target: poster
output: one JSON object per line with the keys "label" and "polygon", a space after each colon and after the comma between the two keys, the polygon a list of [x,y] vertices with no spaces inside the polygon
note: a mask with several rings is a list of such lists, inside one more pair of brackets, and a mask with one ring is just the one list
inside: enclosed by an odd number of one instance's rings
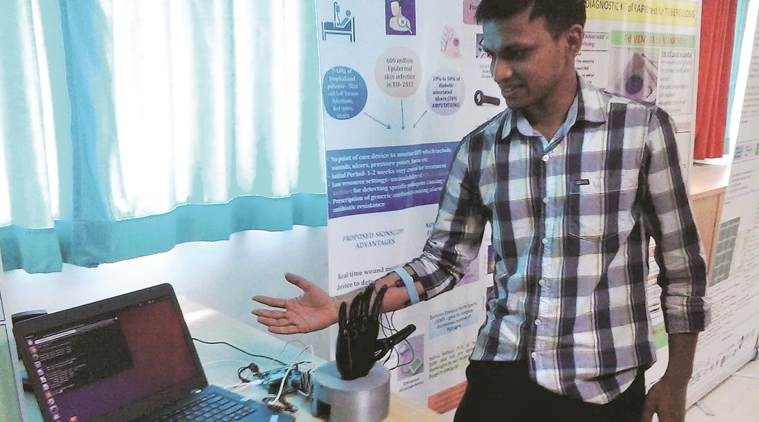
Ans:
{"label": "poster", "polygon": [[683,173],[686,177],[691,162],[694,131],[697,77],[699,24],[699,1],[658,0],[638,1],[586,0],[588,22],[585,28],[585,40],[582,52],[577,60],[578,73],[597,86],[617,94],[653,103],[667,111],[674,120]]}
{"label": "poster", "polygon": [[[323,1],[317,2],[317,14],[321,31],[319,49],[323,91],[329,212],[328,232],[330,295],[342,294],[365,285],[420,254],[435,219],[438,202],[456,146],[464,135],[503,109],[498,88],[489,76],[489,65],[477,48],[479,26],[465,23],[463,2],[419,0],[383,1]],[[392,370],[392,391],[451,416],[463,392],[464,371],[478,328],[484,319],[487,248],[483,245],[483,251],[454,291],[383,318],[384,337],[412,322],[418,329],[388,356],[385,365]],[[473,23],[470,9],[467,20]]]}
{"label": "poster", "polygon": [[[696,400],[718,385],[747,362],[756,356],[759,334],[759,256],[756,252],[759,248],[759,33],[755,32],[745,36],[745,42],[753,46],[748,69],[745,94],[727,190],[723,207],[709,280],[708,295],[712,303],[712,323],[700,337],[695,360],[693,378],[689,387],[689,402]],[[757,20],[757,6],[755,2],[749,19]]]}

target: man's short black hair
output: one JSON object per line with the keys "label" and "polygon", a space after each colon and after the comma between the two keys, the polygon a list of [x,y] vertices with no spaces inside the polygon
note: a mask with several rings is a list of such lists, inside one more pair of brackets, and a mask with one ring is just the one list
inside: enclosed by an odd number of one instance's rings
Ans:
{"label": "man's short black hair", "polygon": [[555,38],[574,25],[578,24],[584,27],[586,20],[586,13],[585,0],[482,0],[476,11],[477,22],[482,23],[486,21],[510,18],[532,7],[530,15],[530,20],[542,17],[546,19],[548,28],[554,38]]}

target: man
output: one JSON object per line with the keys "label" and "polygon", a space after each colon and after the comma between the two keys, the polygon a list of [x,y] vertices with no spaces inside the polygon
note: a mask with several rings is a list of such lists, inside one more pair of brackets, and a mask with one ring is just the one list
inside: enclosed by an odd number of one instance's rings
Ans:
{"label": "man", "polygon": [[[467,369],[468,386],[455,420],[576,421],[650,421],[656,412],[661,422],[682,422],[697,336],[708,322],[708,307],[705,301],[705,266],[679,167],[672,124],[667,114],[653,105],[622,98],[588,86],[576,73],[573,64],[583,42],[584,0],[482,0],[476,15],[484,30],[482,47],[491,58],[491,71],[509,108],[465,137],[456,152],[435,225],[421,256],[375,282],[375,289],[389,285],[382,309],[387,312],[450,290],[476,256],[486,222],[491,222],[497,259],[493,294],[488,298],[486,315]],[[304,279],[288,273],[287,280],[305,291],[301,297],[287,300],[263,297],[253,299],[284,311],[254,310],[259,320],[275,333],[309,332],[335,324],[339,302],[351,300],[355,292],[334,299]],[[669,336],[669,361],[666,373],[645,396],[643,374],[655,359],[655,349],[649,340],[650,327],[646,298],[649,236],[656,240],[665,323]]]}

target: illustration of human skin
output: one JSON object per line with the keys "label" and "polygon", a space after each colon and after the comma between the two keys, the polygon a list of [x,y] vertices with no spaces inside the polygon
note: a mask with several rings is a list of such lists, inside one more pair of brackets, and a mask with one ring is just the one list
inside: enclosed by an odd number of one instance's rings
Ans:
{"label": "illustration of human skin", "polygon": [[389,21],[389,25],[392,30],[399,32],[411,32],[410,23],[408,19],[402,15],[402,8],[399,1],[394,1],[390,3],[391,11],[392,16]]}
{"label": "illustration of human skin", "polygon": [[456,58],[460,57],[460,40],[455,31],[454,28],[447,24],[444,28],[443,33],[441,37],[441,52],[448,57],[452,58]]}
{"label": "illustration of human skin", "polygon": [[469,24],[473,25],[477,24],[475,16],[476,10],[481,0],[464,0],[463,5],[463,20],[465,24]]}
{"label": "illustration of human skin", "polygon": [[651,101],[655,99],[655,93],[657,86],[657,75],[658,71],[656,63],[642,52],[636,51],[633,52],[616,81],[615,87],[618,92],[626,96],[637,99]]}

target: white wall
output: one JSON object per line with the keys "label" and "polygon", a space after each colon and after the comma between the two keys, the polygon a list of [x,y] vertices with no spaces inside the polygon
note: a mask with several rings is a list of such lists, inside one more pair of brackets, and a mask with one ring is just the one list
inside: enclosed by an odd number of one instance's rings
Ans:
{"label": "white wall", "polygon": [[[289,272],[300,274],[321,286],[327,287],[326,228],[313,228],[295,227],[292,231],[276,232],[248,231],[234,234],[229,241],[188,243],[180,245],[168,252],[88,269],[65,264],[62,272],[32,275],[20,270],[0,273],[0,288],[6,316],[20,311],[41,308],[51,312],[71,307],[165,282],[171,283],[179,296],[184,296],[258,328],[263,329],[250,312],[253,307],[252,296],[259,294],[291,297],[299,294],[299,290],[285,281],[282,274]],[[326,358],[329,350],[328,336],[313,333],[302,337],[282,336],[286,340],[297,338],[314,346],[320,356]]]}

